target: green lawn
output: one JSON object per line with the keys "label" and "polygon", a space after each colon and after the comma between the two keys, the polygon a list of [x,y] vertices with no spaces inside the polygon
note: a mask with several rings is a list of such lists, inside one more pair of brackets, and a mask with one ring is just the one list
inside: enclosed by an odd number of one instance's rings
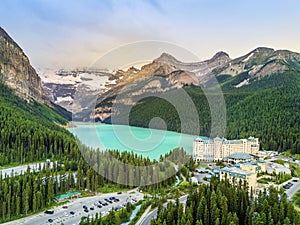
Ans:
{"label": "green lawn", "polygon": [[269,178],[262,178],[257,181],[258,183],[267,184],[270,182],[274,182],[276,184],[281,184],[291,179],[293,177],[289,174],[281,174],[277,175],[271,174],[269,174],[267,175],[271,177]]}
{"label": "green lawn", "polygon": [[98,188],[97,190],[101,193],[107,193],[118,192],[127,191],[131,189],[127,187],[124,188],[120,187],[119,187],[113,184],[108,184],[104,185]]}
{"label": "green lawn", "polygon": [[288,162],[285,161],[280,159],[278,159],[273,162],[281,165],[283,165]]}

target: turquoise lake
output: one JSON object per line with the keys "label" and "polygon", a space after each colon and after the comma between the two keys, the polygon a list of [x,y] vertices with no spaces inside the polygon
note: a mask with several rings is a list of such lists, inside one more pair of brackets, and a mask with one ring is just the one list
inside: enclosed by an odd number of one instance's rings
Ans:
{"label": "turquoise lake", "polygon": [[84,124],[74,124],[77,126],[69,129],[74,135],[78,137],[81,142],[89,147],[98,148],[102,150],[113,149],[117,149],[121,151],[132,151],[145,157],[149,157],[151,159],[159,159],[160,155],[163,155],[178,147],[182,147],[187,153],[191,154],[192,150],[193,140],[196,136],[189,135],[168,131],[135,127],[123,125],[113,125],[96,123],[94,124]]}

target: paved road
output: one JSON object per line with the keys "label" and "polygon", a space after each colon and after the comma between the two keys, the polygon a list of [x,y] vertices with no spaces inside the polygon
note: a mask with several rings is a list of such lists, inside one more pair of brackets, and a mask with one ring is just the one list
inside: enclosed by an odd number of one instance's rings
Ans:
{"label": "paved road", "polygon": [[300,167],[300,161],[298,160],[293,161],[292,158],[288,158],[280,155],[281,156],[275,156],[270,159],[266,160],[267,161],[273,161],[277,159],[279,159],[283,160],[287,162],[291,162],[299,165]]}
{"label": "paved road", "polygon": [[[35,171],[39,171],[39,165],[41,165],[41,169],[46,163],[47,162],[41,162],[39,163],[35,163],[24,165],[8,168],[0,170],[1,174],[2,172],[2,177],[6,176],[10,176],[12,175],[14,176],[22,174],[20,173],[25,173],[29,167],[31,172]],[[53,162],[49,162],[50,168],[53,168]]]}
{"label": "paved road", "polygon": [[[46,163],[47,162],[41,162],[39,163],[32,163],[30,164],[13,167],[0,170],[0,173],[2,173],[2,177],[9,176],[17,176],[21,174],[21,173],[24,174],[28,169],[29,166],[30,172],[38,172],[39,170],[39,168],[43,168]],[[56,162],[49,162],[49,168],[53,168],[54,163],[58,163]],[[77,180],[77,172],[73,172],[75,183]],[[53,177],[56,178],[59,180],[59,179],[61,176],[62,175],[58,175]],[[48,178],[42,177],[46,179],[45,180]]]}
{"label": "paved road", "polygon": [[[157,216],[158,208],[156,208],[148,214],[144,219],[141,224],[142,225],[150,225],[152,219],[156,218]],[[188,195],[186,195],[181,197],[180,196],[179,201],[180,203],[184,203],[185,205]],[[165,207],[167,206],[167,203],[166,203],[162,206]]]}
{"label": "paved road", "polygon": [[[5,225],[51,225],[59,225],[63,223],[67,225],[79,224],[82,216],[91,217],[95,217],[96,213],[100,213],[105,216],[113,207],[122,206],[126,205],[127,202],[132,202],[142,200],[144,195],[134,190],[131,191],[125,192],[121,194],[113,193],[106,194],[90,197],[76,199],[71,202],[65,204],[69,207],[67,209],[63,209],[62,206],[57,207],[53,208],[55,214],[49,215],[50,214],[41,213],[28,217],[22,219],[9,222],[4,224]],[[114,196],[120,200],[119,202],[110,204],[101,208],[95,207],[94,203],[100,201],[105,203],[104,199]],[[83,205],[86,205],[89,209],[88,213],[84,212]],[[53,221],[52,223],[48,223],[48,219],[52,219]],[[70,214],[71,211],[75,212],[74,216]],[[94,207],[94,210],[90,210],[90,207]]]}

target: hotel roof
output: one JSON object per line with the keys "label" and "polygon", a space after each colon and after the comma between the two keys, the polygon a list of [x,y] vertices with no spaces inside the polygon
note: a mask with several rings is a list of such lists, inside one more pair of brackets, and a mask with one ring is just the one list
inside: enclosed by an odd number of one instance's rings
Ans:
{"label": "hotel roof", "polygon": [[227,157],[223,158],[226,160],[227,159],[234,159],[239,160],[237,159],[244,160],[250,159],[254,158],[254,156],[247,153],[234,153],[236,154],[232,154]]}
{"label": "hotel roof", "polygon": [[231,176],[234,175],[232,176],[237,175],[242,175],[249,176],[253,174],[252,172],[247,171],[240,169],[236,167],[225,167],[220,170],[223,172],[228,172]]}
{"label": "hotel roof", "polygon": [[194,139],[196,141],[208,141],[211,139],[209,138],[204,136],[200,136]]}
{"label": "hotel roof", "polygon": [[[223,137],[224,138],[217,137],[213,138],[209,138],[204,136],[199,136],[194,139],[194,141],[202,141],[206,143],[214,143],[216,141],[221,141],[225,144],[236,144],[246,142],[256,142],[256,139],[255,138],[250,136],[248,139],[243,139],[231,140],[227,140],[227,139]],[[253,145],[255,145],[254,143]]]}

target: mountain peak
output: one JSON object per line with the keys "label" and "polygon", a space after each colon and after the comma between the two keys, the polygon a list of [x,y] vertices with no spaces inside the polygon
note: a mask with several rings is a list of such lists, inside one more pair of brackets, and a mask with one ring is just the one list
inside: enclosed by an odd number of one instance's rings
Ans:
{"label": "mountain peak", "polygon": [[175,57],[168,53],[164,53],[166,52],[162,53],[156,60],[155,58],[154,62],[168,63],[173,62],[179,62]]}
{"label": "mountain peak", "polygon": [[261,53],[263,52],[270,53],[271,53],[275,51],[273,48],[263,47],[258,47],[251,52]]}
{"label": "mountain peak", "polygon": [[223,51],[220,51],[216,53],[212,58],[213,60],[221,58],[226,58],[230,59],[229,54]]}

